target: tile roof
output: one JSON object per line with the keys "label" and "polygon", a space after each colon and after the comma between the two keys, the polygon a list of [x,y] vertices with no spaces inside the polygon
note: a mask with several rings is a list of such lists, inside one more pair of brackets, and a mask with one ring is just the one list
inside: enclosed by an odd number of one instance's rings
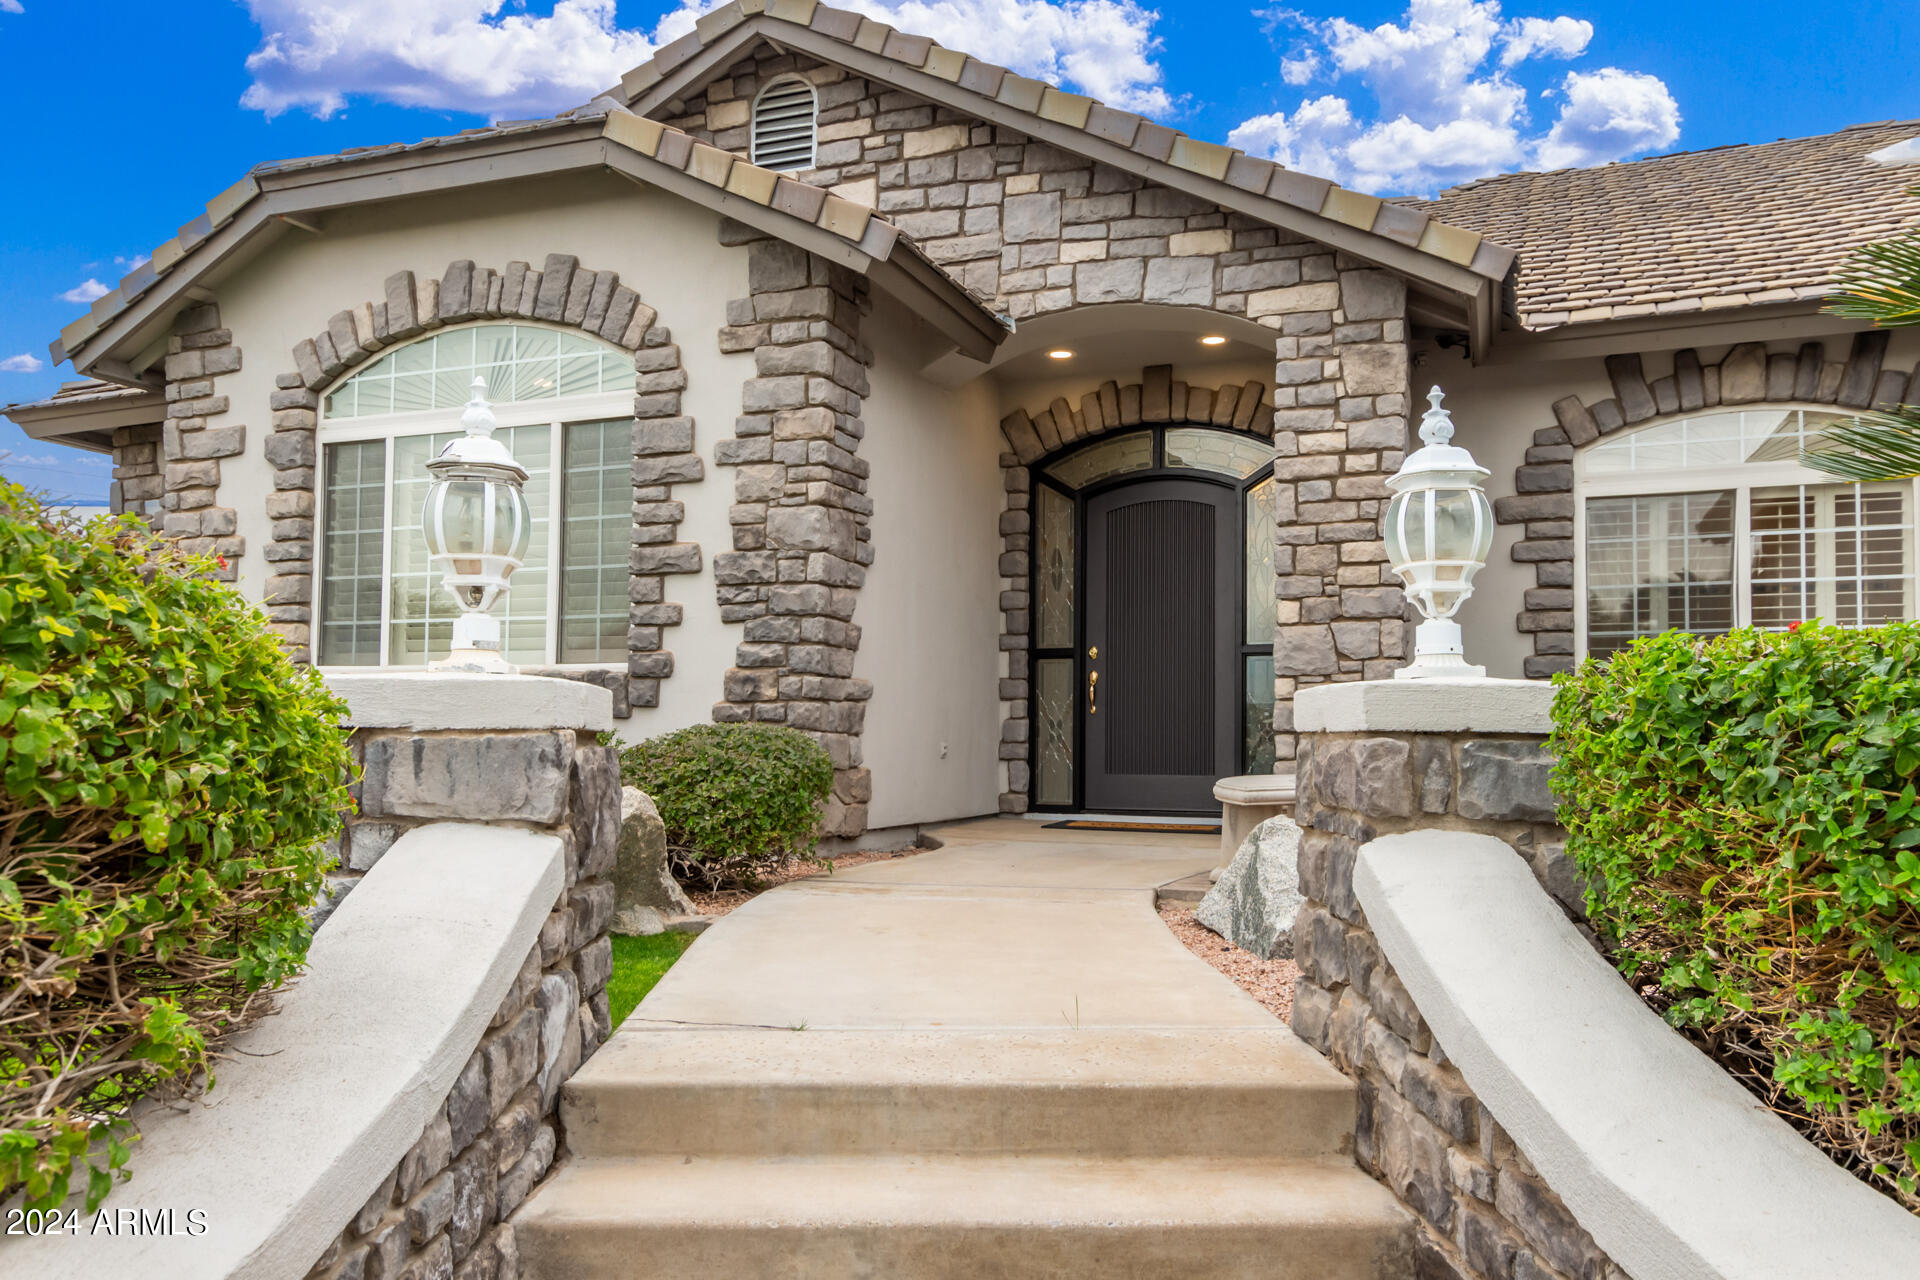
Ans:
{"label": "tile roof", "polygon": [[1920,120],[1859,125],[1822,136],[1669,155],[1599,167],[1491,177],[1444,192],[1434,201],[1413,202],[1424,211],[1521,249],[1515,295],[1521,322],[1529,329],[1817,298],[1827,293],[1830,274],[1850,250],[1890,234],[1920,215],[1920,202],[1903,194],[1920,183],[1920,169],[1872,163],[1868,154],[1920,135]]}
{"label": "tile roof", "polygon": [[261,180],[275,175],[347,165],[371,158],[451,148],[496,138],[544,133],[598,123],[600,136],[731,196],[739,197],[797,219],[852,244],[869,257],[885,261],[901,246],[963,292],[962,286],[929,259],[888,220],[868,208],[702,143],[683,131],[637,115],[609,98],[602,99],[549,119],[507,122],[410,143],[352,149],[336,154],[267,162],[255,166],[246,177],[208,203],[204,210],[90,307],[89,312],[65,327],[50,349],[54,363],[61,363],[120,312],[166,277],[201,243],[243,211],[262,194]]}
{"label": "tile roof", "polygon": [[97,379],[88,378],[63,382],[55,394],[43,400],[0,406],[0,414],[11,414],[15,411],[32,411],[83,405],[101,405],[119,402],[134,402],[149,398],[160,401],[159,393],[146,388],[132,387]]}
{"label": "tile roof", "polygon": [[941,46],[929,38],[905,33],[863,15],[807,0],[733,0],[699,18],[693,31],[660,49],[653,58],[623,76],[621,89],[630,105],[708,48],[738,41],[735,30],[752,20],[776,36],[781,25],[802,28],[1047,122],[1071,128],[1154,161],[1398,243],[1498,282],[1504,278],[1515,254],[1476,230],[1448,225],[1417,209],[1354,192],[1226,146],[1199,140],[1149,120]]}

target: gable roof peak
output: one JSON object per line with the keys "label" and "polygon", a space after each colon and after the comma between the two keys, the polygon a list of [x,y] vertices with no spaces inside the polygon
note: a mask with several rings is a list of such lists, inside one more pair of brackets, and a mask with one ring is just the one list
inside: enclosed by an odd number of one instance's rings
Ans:
{"label": "gable roof peak", "polygon": [[1206,142],[1140,116],[980,60],[854,12],[807,0],[732,0],[698,19],[694,29],[624,75],[618,93],[631,110],[649,115],[690,89],[715,78],[761,39],[847,69],[1053,144],[1329,244],[1459,295],[1474,296],[1505,279],[1515,254],[1474,231],[1441,224],[1419,209],[1353,191],[1227,146]]}

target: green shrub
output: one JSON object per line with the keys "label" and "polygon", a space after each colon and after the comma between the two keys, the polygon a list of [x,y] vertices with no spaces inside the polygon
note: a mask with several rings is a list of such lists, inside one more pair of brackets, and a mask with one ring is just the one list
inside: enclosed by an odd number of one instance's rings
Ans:
{"label": "green shrub", "polygon": [[19,1188],[39,1207],[64,1201],[71,1179],[84,1178],[89,1210],[99,1203],[126,1157],[126,1108],[146,1091],[196,1080],[221,1038],[261,1011],[262,995],[303,964],[310,936],[302,914],[322,888],[326,843],[346,806],[349,759],[339,721],[343,709],[312,672],[289,663],[257,610],[207,575],[208,561],[183,557],[128,520],[73,521],[48,514],[16,486],[0,486],[0,976],[0,1198]]}
{"label": "green shrub", "polygon": [[655,802],[665,826],[675,874],[711,886],[740,882],[753,884],[765,873],[812,854],[821,809],[833,786],[833,766],[824,748],[801,731],[773,725],[718,724],[694,726],[647,740],[624,752],[622,779],[646,792]]}
{"label": "green shrub", "polygon": [[1746,630],[1712,640],[1669,633],[1562,677],[1554,706],[1555,781],[1574,859],[1590,877],[1592,919],[1611,937],[1619,967],[1644,988],[1656,988],[1667,1018],[1730,1059],[1756,1063],[1750,1083],[1777,1101],[1838,1158],[1916,1211],[1920,1206],[1920,828],[1915,782],[1920,772],[1920,624],[1851,631],[1810,623],[1785,634]]}

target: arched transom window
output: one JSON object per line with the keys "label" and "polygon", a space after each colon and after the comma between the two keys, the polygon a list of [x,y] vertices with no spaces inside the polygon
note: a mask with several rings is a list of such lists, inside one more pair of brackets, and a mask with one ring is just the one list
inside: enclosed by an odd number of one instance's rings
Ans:
{"label": "arched transom window", "polygon": [[812,85],[796,77],[783,77],[768,84],[754,100],[751,116],[751,162],[765,168],[780,171],[810,169],[815,163],[817,128],[817,95]]}
{"label": "arched transom window", "polygon": [[1790,407],[1758,407],[1702,414],[1621,433],[1587,447],[1576,458],[1577,622],[1585,653],[1605,656],[1638,638],[1674,628],[1708,636],[1746,625],[1775,629],[1816,617],[1841,626],[1867,626],[1916,617],[1913,482],[1851,486],[1800,466],[1801,449],[1817,445],[1825,428],[1852,420],[1850,415]]}
{"label": "arched transom window", "polygon": [[531,475],[525,487],[535,523],[528,555],[499,611],[507,660],[530,665],[625,663],[628,612],[627,581],[630,554],[633,361],[627,352],[579,333],[524,322],[454,327],[391,350],[325,395],[321,420],[315,637],[317,660],[323,666],[420,666],[447,653],[455,609],[428,560],[419,514],[429,478],[424,464],[461,431],[458,420],[475,375],[485,378],[500,426],[497,435]]}

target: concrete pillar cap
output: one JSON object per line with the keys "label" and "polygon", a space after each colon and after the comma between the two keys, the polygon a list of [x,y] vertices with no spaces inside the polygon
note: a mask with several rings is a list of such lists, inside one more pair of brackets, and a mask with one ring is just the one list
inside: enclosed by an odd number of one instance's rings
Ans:
{"label": "concrete pillar cap", "polygon": [[346,727],[364,729],[516,731],[575,730],[594,732],[613,729],[611,691],[579,681],[541,676],[422,671],[418,672],[326,675],[326,684],[349,704]]}
{"label": "concrete pillar cap", "polygon": [[1298,691],[1294,705],[1296,732],[1351,733],[1380,732],[1449,734],[1464,733],[1546,736],[1551,728],[1552,685],[1545,681],[1482,678],[1395,680],[1322,684]]}

